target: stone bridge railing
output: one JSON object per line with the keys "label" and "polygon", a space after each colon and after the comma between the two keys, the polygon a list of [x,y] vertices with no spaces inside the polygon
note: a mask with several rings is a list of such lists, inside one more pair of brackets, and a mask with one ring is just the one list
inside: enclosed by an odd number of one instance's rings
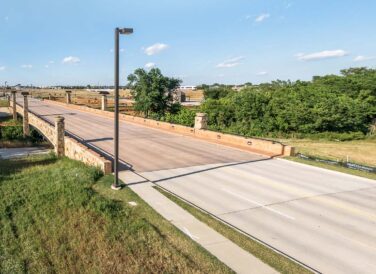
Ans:
{"label": "stone bridge railing", "polygon": [[[206,123],[205,119],[205,115],[198,113],[196,117],[195,128],[148,119],[140,117],[123,114],[119,114],[120,121],[122,120],[158,129],[176,133],[193,137],[211,142],[217,143],[237,148],[271,156],[294,156],[294,147],[282,143],[277,141],[270,140],[259,138],[251,138],[229,134],[212,131],[205,128]],[[89,107],[63,103],[50,100],[44,100],[49,103],[83,111],[93,113],[112,118],[114,117],[114,112],[91,108]],[[102,109],[106,108],[102,106]]]}
{"label": "stone bridge railing", "polygon": [[[62,155],[72,159],[81,161],[89,165],[98,167],[106,174],[110,174],[112,171],[112,162],[106,159],[102,156],[83,144],[76,140],[72,137],[68,136],[64,130],[64,125],[62,130],[60,133],[56,123],[54,127],[54,125],[38,116],[28,110],[27,121],[23,120],[34,127],[42,134],[53,144],[58,155]],[[20,104],[15,104],[15,109],[17,113],[24,117],[24,109]],[[14,101],[10,101],[10,108],[13,110]],[[59,148],[63,148],[59,152]]]}

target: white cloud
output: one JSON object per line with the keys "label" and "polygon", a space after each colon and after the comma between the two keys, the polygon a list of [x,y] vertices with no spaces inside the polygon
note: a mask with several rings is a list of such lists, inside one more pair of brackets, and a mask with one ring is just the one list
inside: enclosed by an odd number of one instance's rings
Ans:
{"label": "white cloud", "polygon": [[268,75],[268,72],[264,71],[261,71],[256,74],[258,76],[263,76]]}
{"label": "white cloud", "polygon": [[49,68],[49,65],[45,65],[45,68]]}
{"label": "white cloud", "polygon": [[31,64],[25,64],[21,65],[21,68],[30,69],[33,67]]}
{"label": "white cloud", "polygon": [[240,65],[242,60],[244,60],[244,57],[242,56],[238,56],[224,61],[216,65],[218,66],[215,67],[222,68],[229,68],[234,67]]}
{"label": "white cloud", "polygon": [[153,45],[148,47],[145,49],[144,50],[145,54],[150,55],[148,56],[153,55],[154,55],[168,48],[168,45],[166,44],[161,43],[157,43]]}
{"label": "white cloud", "polygon": [[358,55],[360,56],[356,56],[353,61],[358,62],[367,61],[376,59],[376,57],[374,56],[368,56]]}
{"label": "white cloud", "polygon": [[52,64],[56,63],[52,60],[48,62],[50,63],[48,64]]}
{"label": "white cloud", "polygon": [[5,21],[8,21],[9,19],[8,15],[7,17],[6,15],[4,18]]}
{"label": "white cloud", "polygon": [[75,64],[80,62],[80,59],[78,57],[72,56],[67,56],[69,57],[65,57],[62,61],[63,64]]}
{"label": "white cloud", "polygon": [[150,62],[146,64],[145,63],[145,68],[150,69],[154,67],[155,67],[155,63]]}
{"label": "white cloud", "polygon": [[269,18],[270,16],[270,14],[268,13],[263,13],[256,17],[255,22],[258,22],[259,23]]}
{"label": "white cloud", "polygon": [[309,53],[310,54],[300,53],[295,56],[298,58],[298,60],[305,61],[319,60],[323,59],[336,58],[343,57],[349,54],[349,53],[341,49],[337,49],[339,50],[327,50],[319,52]]}
{"label": "white cloud", "polygon": [[0,66],[0,71],[3,71],[7,68],[5,66]]}

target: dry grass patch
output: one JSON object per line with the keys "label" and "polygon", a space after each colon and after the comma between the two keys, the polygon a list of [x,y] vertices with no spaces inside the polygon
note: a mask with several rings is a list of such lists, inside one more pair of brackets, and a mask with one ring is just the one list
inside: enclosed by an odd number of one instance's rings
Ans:
{"label": "dry grass patch", "polygon": [[291,145],[296,147],[298,152],[309,155],[329,159],[346,161],[348,155],[349,161],[353,162],[372,166],[376,166],[376,139],[357,140],[351,141],[338,142],[332,141],[325,141],[302,139],[283,139],[282,142],[286,144]]}

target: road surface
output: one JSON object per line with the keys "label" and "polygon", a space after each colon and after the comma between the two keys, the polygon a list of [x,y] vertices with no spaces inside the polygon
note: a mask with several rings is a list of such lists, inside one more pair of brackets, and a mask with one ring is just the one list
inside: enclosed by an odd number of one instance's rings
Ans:
{"label": "road surface", "polygon": [[[120,158],[139,174],[158,184],[249,234],[259,239],[323,273],[376,273],[376,181],[365,179],[279,159],[271,159],[267,157],[183,136],[141,126],[121,121],[120,126]],[[31,110],[52,121],[56,115],[64,115],[67,130],[82,138],[87,142],[111,154],[113,150],[113,123],[112,119],[34,100],[30,100],[29,105]]]}

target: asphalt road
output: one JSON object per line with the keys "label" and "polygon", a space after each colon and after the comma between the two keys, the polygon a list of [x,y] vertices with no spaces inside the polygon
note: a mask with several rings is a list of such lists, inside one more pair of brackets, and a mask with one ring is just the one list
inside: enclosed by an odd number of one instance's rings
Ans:
{"label": "asphalt road", "polygon": [[[120,158],[131,166],[136,172],[244,231],[323,273],[376,273],[376,181],[348,175],[278,159],[273,159],[227,147],[198,140],[193,138],[169,133],[125,122],[120,122]],[[111,119],[38,101],[31,100],[30,105],[31,110],[53,121],[54,114],[63,115],[66,119],[66,129],[105,151],[112,153],[113,142],[112,137],[113,123]]]}

